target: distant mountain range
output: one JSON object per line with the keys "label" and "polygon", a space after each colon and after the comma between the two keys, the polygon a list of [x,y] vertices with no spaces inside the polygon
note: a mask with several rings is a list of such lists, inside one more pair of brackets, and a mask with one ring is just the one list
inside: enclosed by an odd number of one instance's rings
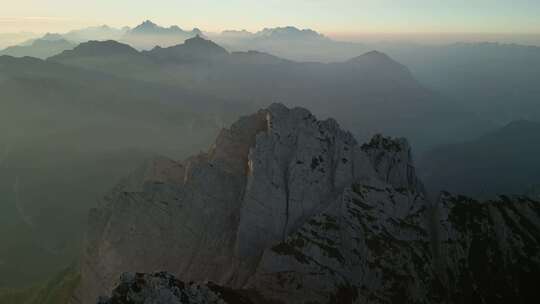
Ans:
{"label": "distant mountain range", "polygon": [[113,40],[108,40],[104,41],[91,41],[80,44],[72,50],[67,50],[58,55],[50,57],[54,62],[54,58],[62,58],[66,59],[71,58],[76,58],[88,56],[91,57],[121,55],[126,56],[133,55],[137,55],[140,53],[129,45],[119,43]]}
{"label": "distant mountain range", "polygon": [[419,81],[428,87],[450,98],[464,108],[501,124],[505,124],[515,120],[535,120],[540,121],[540,109],[538,101],[540,94],[540,47],[509,45],[494,43],[457,43],[450,45],[441,46],[397,45],[390,45],[380,48],[410,68]]}
{"label": "distant mountain range", "polygon": [[285,26],[287,27],[265,28],[260,31],[253,33],[245,30],[237,31],[231,30],[225,31],[213,36],[216,37],[222,36],[225,37],[232,37],[246,39],[286,39],[293,40],[302,39],[325,40],[330,40],[322,34],[310,29],[299,29],[293,26]]}
{"label": "distant mountain range", "polygon": [[[0,111],[1,143],[5,143],[0,182],[3,204],[0,214],[5,220],[0,220],[0,243],[5,244],[0,249],[0,272],[9,274],[10,281],[1,283],[18,285],[43,279],[75,255],[85,212],[106,189],[130,169],[154,153],[179,158],[198,151],[209,144],[222,126],[240,115],[279,100],[292,106],[307,105],[323,117],[334,116],[362,139],[378,132],[410,136],[413,141],[429,146],[453,138],[457,140],[491,126],[480,126],[479,119],[448,108],[437,96],[420,85],[406,67],[380,52],[371,52],[340,63],[301,63],[258,52],[230,52],[212,41],[196,36],[179,45],[143,51],[113,40],[85,42],[48,59],[0,57],[0,88],[3,99]],[[19,270],[30,261],[38,261],[26,273]],[[23,248],[32,248],[27,255],[13,255]],[[177,146],[178,138],[182,138],[183,145]]]}
{"label": "distant mountain range", "polygon": [[374,49],[372,46],[360,43],[342,42],[331,39],[322,34],[310,29],[301,29],[291,26],[267,28],[257,32],[239,31],[224,31],[220,33],[209,33],[208,37],[232,51],[241,51],[254,50],[262,52],[270,53],[277,56],[297,61],[310,61],[325,62],[342,61]]}
{"label": "distant mountain range", "polygon": [[[409,137],[417,152],[432,151],[421,162],[421,172],[432,189],[447,189],[473,195],[508,193],[538,192],[535,157],[538,130],[535,123],[519,122],[485,135],[512,120],[524,117],[534,121],[540,110],[538,103],[538,48],[489,44],[461,44],[437,47],[380,44],[376,47],[360,44],[334,41],[313,31],[288,27],[264,30],[257,33],[230,31],[212,35],[196,29],[186,31],[174,26],[165,28],[148,21],[134,28],[115,29],[105,26],[84,29],[63,34],[50,34],[12,49],[19,56],[47,57],[46,52],[55,54],[46,60],[0,56],[0,107],[1,145],[0,199],[6,203],[0,209],[0,272],[9,274],[10,281],[0,281],[0,285],[40,281],[75,255],[85,212],[105,190],[134,166],[155,153],[178,159],[196,153],[209,144],[223,126],[242,115],[276,102],[309,108],[320,118],[333,117],[361,141],[366,141],[376,133]],[[478,183],[485,186],[470,188],[466,183]]]}
{"label": "distant mountain range", "polygon": [[[244,52],[255,51],[298,62],[342,62],[375,49],[386,54],[408,67],[419,83],[442,96],[450,102],[455,103],[454,107],[477,115],[483,119],[502,125],[518,119],[540,120],[540,108],[537,102],[540,91],[540,47],[534,47],[493,43],[459,43],[435,46],[414,44],[405,42],[356,43],[333,40],[311,29],[300,29],[290,26],[263,29],[257,32],[239,31],[232,30],[219,33],[204,32],[200,29],[184,30],[177,26],[163,27],[148,20],[135,27],[118,29],[106,26],[92,27],[55,36],[76,44],[93,40],[113,40],[130,45],[136,49],[149,51],[157,46],[164,48],[177,45],[198,35],[205,38],[209,38],[230,52]],[[11,48],[3,53],[19,57],[27,55],[42,57],[59,54],[62,50],[72,49],[72,45],[56,43],[52,45],[40,44],[32,48],[30,41],[22,44],[27,48]]]}
{"label": "distant mountain range", "polygon": [[[125,77],[177,86],[235,100],[239,100],[258,106],[263,106],[277,100],[299,106],[309,106],[319,115],[335,117],[345,125],[350,127],[362,140],[378,132],[385,132],[392,135],[407,136],[422,149],[427,146],[481,134],[492,126],[487,122],[445,103],[443,99],[420,85],[406,67],[380,52],[371,52],[340,63],[302,63],[283,59],[260,52],[236,52],[230,53],[216,43],[198,36],[182,44],[166,48],[157,47],[149,51],[138,52],[129,46],[113,41],[83,43],[73,50],[51,57],[50,61]],[[432,125],[428,131],[424,127],[428,122]],[[100,50],[104,49],[108,50],[106,56]]]}
{"label": "distant mountain range", "polygon": [[77,30],[74,30],[64,34],[60,34],[66,39],[78,43],[85,42],[91,40],[117,40],[122,38],[126,33],[129,29],[129,27],[124,27],[120,29],[111,27],[106,25],[101,25],[103,26],[98,26],[85,28]]}
{"label": "distant mountain range", "polygon": [[202,35],[202,32],[196,28],[191,31],[183,31],[180,27],[176,26],[171,26],[168,28],[162,27],[154,23],[148,20],[132,29],[128,30],[128,33],[134,34],[151,35],[171,35],[188,34],[190,35],[195,34]]}
{"label": "distant mountain range", "polygon": [[[279,41],[286,41],[293,43],[298,40],[304,41],[308,40],[317,41],[331,42],[331,40],[323,35],[310,29],[301,29],[291,26],[271,28],[266,28],[258,32],[252,33],[253,32],[232,30],[219,33],[206,33],[196,27],[191,30],[184,30],[177,26],[163,27],[149,20],[147,20],[132,28],[126,27],[119,29],[105,25],[85,28],[61,34],[57,33],[49,33],[42,37],[43,40],[59,40],[64,39],[74,43],[80,43],[95,40],[99,41],[108,40],[115,40],[131,45],[140,50],[149,50],[157,46],[166,47],[177,45],[188,39],[196,36],[209,37],[218,42],[233,48],[238,47],[233,43],[229,43],[229,41],[244,44],[252,45],[250,49],[257,49],[254,44],[266,41],[278,42]],[[21,43],[20,45],[30,45],[33,40]]]}
{"label": "distant mountain range", "polygon": [[[68,265],[78,255],[87,211],[119,179],[147,158],[156,155],[168,155],[182,158],[207,146],[223,125],[231,121],[244,111],[250,111],[248,106],[171,86],[116,77],[103,73],[71,67],[33,58],[16,58],[0,55],[0,90],[2,97],[0,107],[0,228],[0,288],[27,286],[41,281]],[[89,48],[97,54],[108,54],[103,49]],[[184,146],[173,144],[179,138],[183,138]]]}
{"label": "distant mountain range", "polygon": [[226,56],[230,54],[225,49],[211,41],[203,39],[197,33],[196,37],[185,40],[186,43],[166,48],[156,47],[150,51],[144,52],[141,53],[156,61],[164,63],[176,63],[174,64],[182,63],[191,64],[201,62],[206,62],[214,58]]}
{"label": "distant mountain range", "polygon": [[540,123],[531,121],[515,121],[503,127],[488,133],[474,140],[458,144],[444,145],[433,149],[420,159],[421,176],[433,191],[442,190],[476,196],[490,198],[502,194],[520,194],[529,193],[535,196],[540,195],[540,163],[539,159],[540,151]]}
{"label": "distant mountain range", "polygon": [[67,50],[74,48],[76,44],[64,39],[62,35],[49,33],[38,39],[33,39],[16,46],[12,46],[0,51],[0,56],[7,55],[17,57],[23,57],[28,56],[43,59],[47,58]]}
{"label": "distant mountain range", "polygon": [[[185,31],[176,26],[167,27],[162,27],[148,20],[133,28],[125,27],[118,29],[105,25],[80,29],[61,34],[59,33],[47,33],[43,37],[26,41],[20,44],[9,47],[2,52],[3,55],[9,55],[17,57],[29,56],[41,58],[43,59],[60,53],[64,50],[70,49],[77,44],[89,41],[94,41],[117,40],[131,45],[138,49],[144,49],[148,50],[157,46],[166,47],[178,44],[197,35],[204,36],[201,30],[196,28],[190,31]],[[58,41],[64,40],[69,42],[71,46],[62,48],[59,46],[46,48],[44,45],[32,47],[33,42],[37,40]],[[23,46],[28,48],[19,49]],[[33,54],[40,55],[35,56]]]}
{"label": "distant mountain range", "polygon": [[177,26],[172,26],[167,28],[159,26],[152,22],[147,20],[136,27],[127,31],[119,40],[120,41],[134,46],[138,49],[148,50],[157,46],[166,47],[179,44],[183,42],[187,39],[192,38],[197,35],[203,35],[201,31],[196,28],[190,31],[186,31]]}
{"label": "distant mountain range", "polygon": [[10,46],[20,45],[22,44],[26,41],[37,38],[41,35],[29,32],[20,32],[18,33],[0,33],[0,50]]}

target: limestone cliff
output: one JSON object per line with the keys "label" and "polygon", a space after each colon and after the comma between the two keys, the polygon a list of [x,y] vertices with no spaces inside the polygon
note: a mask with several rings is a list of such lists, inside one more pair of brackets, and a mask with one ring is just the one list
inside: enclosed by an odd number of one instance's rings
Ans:
{"label": "limestone cliff", "polygon": [[[92,211],[87,246],[82,265],[82,278],[77,297],[82,303],[95,303],[100,295],[111,294],[121,274],[127,272],[151,273],[168,271],[184,282],[214,282],[212,286],[244,291],[252,302],[271,301],[277,303],[450,303],[478,302],[502,303],[514,300],[535,290],[532,284],[539,275],[540,204],[523,198],[484,203],[444,194],[438,203],[429,202],[415,173],[411,150],[406,140],[376,136],[368,143],[361,145],[333,120],[319,121],[309,111],[299,108],[289,109],[278,103],[253,115],[242,118],[229,129],[223,130],[209,151],[180,162],[162,158],[149,162],[116,187],[100,208]],[[490,291],[489,286],[497,286],[499,291]]]}

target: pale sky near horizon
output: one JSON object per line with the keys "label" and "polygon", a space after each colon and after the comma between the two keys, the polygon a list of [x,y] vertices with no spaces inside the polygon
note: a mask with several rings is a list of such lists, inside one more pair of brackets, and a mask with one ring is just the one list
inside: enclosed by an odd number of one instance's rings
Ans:
{"label": "pale sky near horizon", "polygon": [[384,33],[473,33],[540,34],[540,0],[360,0],[210,0],[187,1],[175,0],[149,0],[145,1],[123,0],[95,0],[91,1],[71,0],[0,0],[0,33],[29,31],[34,32],[62,32],[86,26],[106,24],[113,26],[134,26],[147,18],[161,25],[176,25],[189,29],[196,27],[209,31],[220,31],[226,29],[245,29],[255,31],[265,27],[291,25],[303,28],[311,28],[327,34]]}

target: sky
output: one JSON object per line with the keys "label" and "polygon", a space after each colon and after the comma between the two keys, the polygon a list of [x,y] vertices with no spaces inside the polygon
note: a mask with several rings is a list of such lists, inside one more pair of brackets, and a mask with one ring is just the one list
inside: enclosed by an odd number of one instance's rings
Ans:
{"label": "sky", "polygon": [[255,31],[265,27],[291,25],[303,28],[311,28],[330,35],[348,35],[372,33],[464,33],[540,34],[540,0],[203,0],[193,1],[171,0],[91,0],[0,0],[0,33],[15,32],[62,32],[86,26],[106,24],[117,27],[126,26],[134,26],[147,18],[161,25],[178,25],[183,28],[189,29],[197,27],[207,31],[220,31],[226,29],[244,29]]}

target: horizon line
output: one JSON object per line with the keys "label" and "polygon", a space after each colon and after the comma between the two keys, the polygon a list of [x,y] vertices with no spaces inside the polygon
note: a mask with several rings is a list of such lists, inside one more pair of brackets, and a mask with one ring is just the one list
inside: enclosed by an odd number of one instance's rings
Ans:
{"label": "horizon line", "polygon": [[[540,35],[540,31],[483,31],[406,31],[384,30],[340,30],[336,29],[320,30],[317,28],[291,24],[262,26],[255,29],[229,27],[224,27],[217,29],[204,30],[201,26],[178,26],[178,24],[160,24],[149,19],[144,20],[132,26],[126,25],[111,25],[107,23],[78,20],[81,25],[75,26],[68,26],[64,29],[55,31],[45,30],[46,31],[24,30],[18,31],[8,30],[6,31],[0,30],[0,34],[9,34],[26,33],[30,34],[65,33],[82,29],[106,26],[115,29],[121,29],[127,27],[131,29],[140,25],[147,21],[149,21],[161,27],[166,28],[177,26],[184,30],[200,29],[203,32],[207,33],[218,34],[227,31],[246,31],[252,33],[256,33],[266,29],[285,28],[290,27],[302,30],[311,30],[324,35],[500,35],[533,36]],[[27,16],[23,17],[0,17],[0,23],[8,23],[23,20],[42,20],[54,22],[61,21],[76,21],[78,19],[58,17],[34,16]]]}

